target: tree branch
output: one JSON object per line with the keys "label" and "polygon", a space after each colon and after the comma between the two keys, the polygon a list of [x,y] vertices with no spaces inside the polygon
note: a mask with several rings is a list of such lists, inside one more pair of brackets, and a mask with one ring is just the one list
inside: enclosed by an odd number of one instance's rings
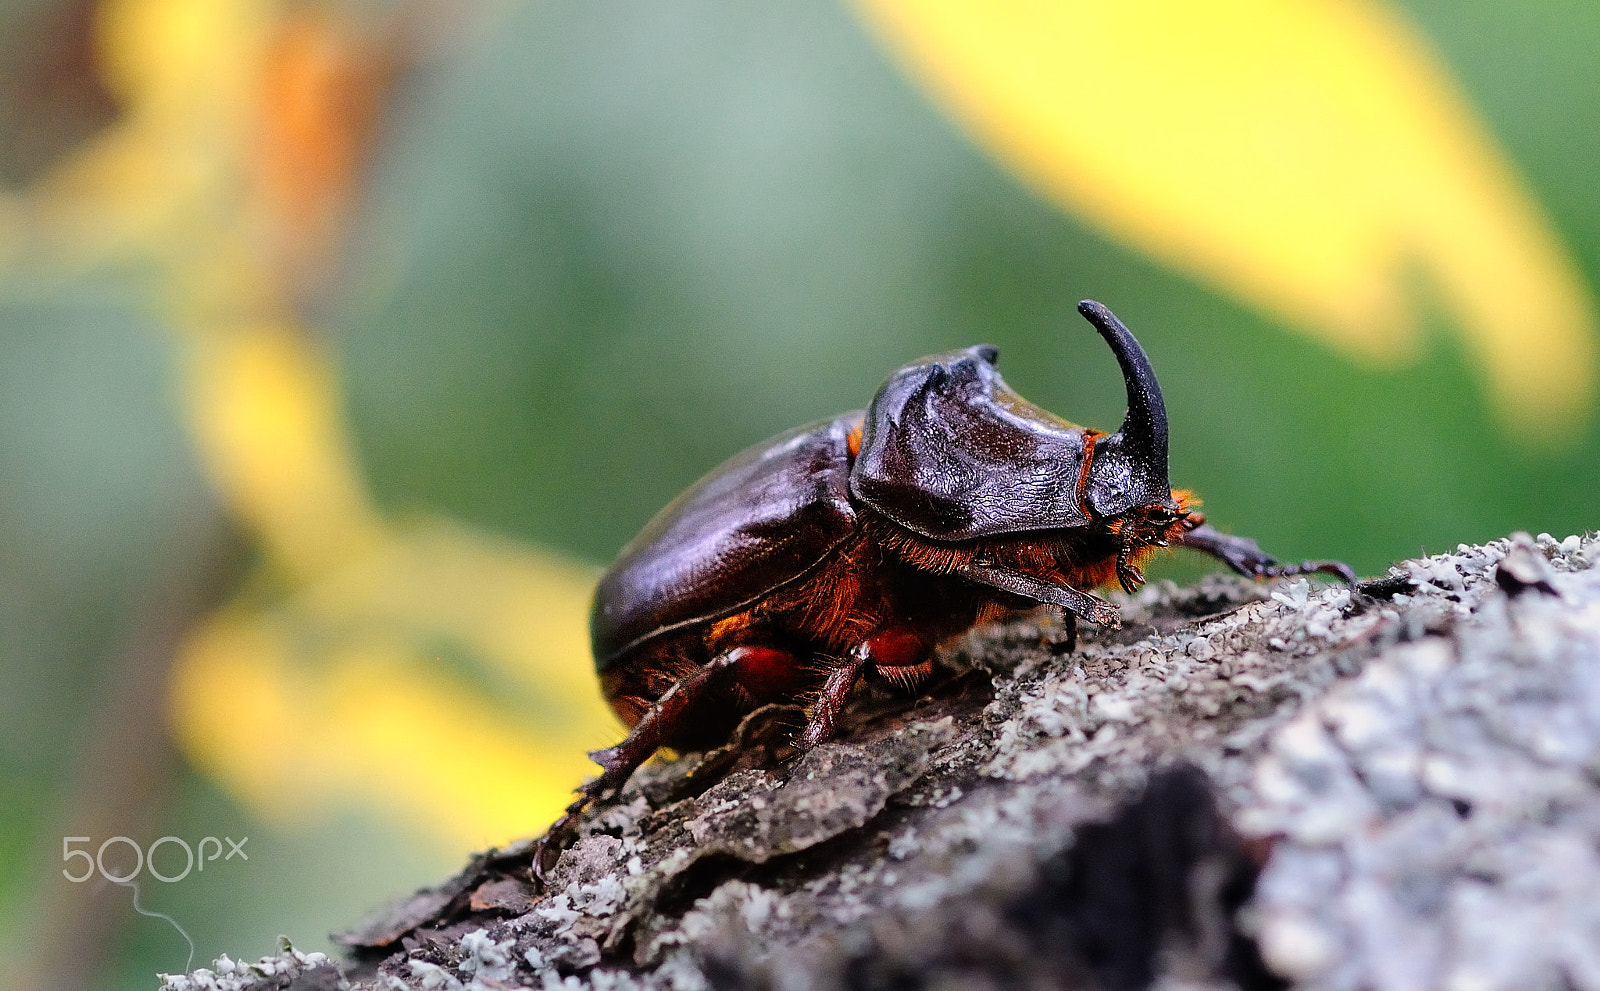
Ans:
{"label": "tree branch", "polygon": [[789,764],[778,757],[798,714],[779,707],[754,713],[728,748],[644,768],[614,802],[589,812],[543,893],[530,880],[527,843],[478,856],[460,876],[395,905],[346,938],[359,959],[347,969],[352,988],[770,988],[1075,987],[1356,988],[1600,986],[1600,664],[1600,541],[1520,539],[1404,563],[1361,589],[1294,581],[1266,587],[1215,575],[1192,587],[1154,586],[1125,602],[1122,631],[1098,631],[1070,656],[1059,649],[1060,628],[1044,617],[977,631],[945,654],[946,678],[919,700],[858,697],[835,739]]}

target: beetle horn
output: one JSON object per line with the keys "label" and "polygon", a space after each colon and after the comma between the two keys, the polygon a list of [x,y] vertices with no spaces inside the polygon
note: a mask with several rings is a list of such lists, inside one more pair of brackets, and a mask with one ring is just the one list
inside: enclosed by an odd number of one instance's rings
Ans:
{"label": "beetle horn", "polygon": [[1169,498],[1168,465],[1168,422],[1162,393],[1147,356],[1128,328],[1105,306],[1091,299],[1079,302],[1078,311],[1096,328],[1115,354],[1123,374],[1127,395],[1127,410],[1119,431],[1097,443],[1096,463],[1101,462],[1100,452],[1103,447],[1107,456],[1106,471],[1096,471],[1089,495],[1093,509],[1106,516],[1137,505]]}

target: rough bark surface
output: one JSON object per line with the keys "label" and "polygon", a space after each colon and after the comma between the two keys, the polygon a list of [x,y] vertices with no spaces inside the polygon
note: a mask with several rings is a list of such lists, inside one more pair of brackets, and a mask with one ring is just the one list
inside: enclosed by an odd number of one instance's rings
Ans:
{"label": "rough bark surface", "polygon": [[614,802],[591,811],[542,892],[530,881],[528,843],[477,856],[459,876],[396,904],[347,937],[356,957],[343,968],[287,950],[258,964],[167,978],[170,991],[265,989],[1049,988],[1600,989],[1600,568],[1600,539],[1498,540],[1403,564],[1357,590],[1296,580],[1268,586],[1214,576],[1192,587],[1154,586],[1123,602],[1124,629],[1092,633],[1069,655],[1047,616],[975,631],[945,654],[942,681],[918,700],[861,697],[837,739],[791,761],[781,752],[799,713],[773,707],[754,714],[727,748],[645,768]]}

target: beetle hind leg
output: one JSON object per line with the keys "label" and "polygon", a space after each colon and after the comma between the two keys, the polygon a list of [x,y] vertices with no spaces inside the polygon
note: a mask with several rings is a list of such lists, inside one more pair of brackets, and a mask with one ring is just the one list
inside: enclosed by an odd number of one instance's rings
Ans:
{"label": "beetle hind leg", "polygon": [[1356,575],[1346,564],[1336,561],[1306,561],[1295,564],[1282,564],[1262,550],[1254,540],[1219,532],[1208,525],[1202,525],[1183,534],[1178,543],[1182,546],[1213,556],[1241,575],[1259,579],[1284,577],[1321,573],[1332,576],[1352,585],[1356,582]]}
{"label": "beetle hind leg", "polygon": [[694,728],[689,725],[699,702],[749,671],[759,676],[792,661],[792,655],[771,648],[739,646],[720,654],[676,682],[648,709],[618,745],[590,752],[589,757],[602,767],[602,773],[577,789],[578,796],[538,842],[533,859],[534,876],[542,882],[546,872],[573,839],[578,815],[592,802],[612,797],[625,784],[634,771],[663,746],[674,745]]}

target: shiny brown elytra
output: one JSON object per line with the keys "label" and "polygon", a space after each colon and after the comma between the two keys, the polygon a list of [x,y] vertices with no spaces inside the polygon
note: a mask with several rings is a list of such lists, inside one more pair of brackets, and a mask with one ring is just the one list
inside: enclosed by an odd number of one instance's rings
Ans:
{"label": "shiny brown elytra", "polygon": [[547,837],[535,867],[542,873],[547,850],[588,800],[613,793],[660,747],[699,750],[723,741],[744,714],[773,701],[805,701],[810,720],[794,742],[802,750],[828,739],[853,688],[865,677],[913,692],[930,671],[934,646],[980,622],[1043,605],[1060,608],[1072,641],[1080,617],[1098,625],[1119,626],[1119,610],[1090,591],[1115,582],[1130,593],[1144,582],[1138,565],[1156,548],[1178,545],[1213,555],[1241,574],[1262,578],[1321,571],[1353,582],[1348,566],[1323,560],[1282,566],[1250,540],[1217,532],[1168,481],[1168,416],[1149,359],[1128,329],[1102,304],[1084,300],[1078,308],[1112,348],[1125,380],[1128,407],[1120,429],[1110,434],[1068,423],[1008,389],[996,369],[997,351],[983,345],[919,360],[892,373],[868,408],[786,433],[738,454],[670,503],[628,544],[598,585],[591,623],[594,654],[605,697],[631,731],[619,745],[591,754],[603,768]]}

